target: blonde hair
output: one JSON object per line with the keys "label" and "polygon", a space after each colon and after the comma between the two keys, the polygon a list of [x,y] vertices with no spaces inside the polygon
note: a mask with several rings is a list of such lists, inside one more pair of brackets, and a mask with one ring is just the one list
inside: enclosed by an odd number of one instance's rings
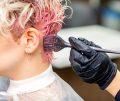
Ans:
{"label": "blonde hair", "polygon": [[[61,29],[63,20],[65,18],[64,13],[67,8],[68,8],[66,0],[4,0],[0,1],[0,33],[4,35],[8,33],[12,33],[15,36],[20,37],[24,30],[29,27],[33,27],[43,32],[43,35],[54,34],[55,34]],[[63,6],[62,3],[64,2],[65,2]]]}

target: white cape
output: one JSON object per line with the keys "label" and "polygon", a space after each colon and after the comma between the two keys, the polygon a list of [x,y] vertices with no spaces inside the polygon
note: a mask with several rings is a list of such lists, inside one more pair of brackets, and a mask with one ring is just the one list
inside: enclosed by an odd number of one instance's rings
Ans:
{"label": "white cape", "polygon": [[53,71],[51,65],[46,71],[41,74],[37,76],[26,80],[16,81],[10,81],[10,85],[8,89],[7,93],[1,92],[0,101],[83,101],[83,99],[74,91],[70,85],[69,85],[63,80],[55,73]]}

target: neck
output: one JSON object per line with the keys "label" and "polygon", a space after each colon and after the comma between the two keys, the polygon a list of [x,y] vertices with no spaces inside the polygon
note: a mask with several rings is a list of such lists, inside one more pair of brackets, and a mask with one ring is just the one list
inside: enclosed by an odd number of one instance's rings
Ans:
{"label": "neck", "polygon": [[34,65],[32,69],[29,65],[29,67],[25,67],[24,72],[23,70],[19,70],[19,72],[16,72],[11,75],[10,79],[13,80],[22,80],[30,78],[40,74],[46,70],[47,68],[48,70],[49,64],[41,64],[35,67]]}
{"label": "neck", "polygon": [[20,80],[24,80],[30,78],[31,78],[40,74],[46,70],[47,70],[50,64],[48,61],[44,61],[39,59],[41,58],[37,59],[39,58],[34,59],[30,58],[31,59],[26,59],[28,60],[23,62],[25,63],[18,65],[20,66],[11,70],[7,73],[6,73],[8,77],[12,80],[16,80],[16,81]]}

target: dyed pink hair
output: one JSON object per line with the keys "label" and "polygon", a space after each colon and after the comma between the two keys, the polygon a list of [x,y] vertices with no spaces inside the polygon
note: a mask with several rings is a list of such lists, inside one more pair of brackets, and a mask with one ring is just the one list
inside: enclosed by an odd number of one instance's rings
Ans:
{"label": "dyed pink hair", "polygon": [[[62,26],[62,22],[64,18],[64,9],[60,2],[58,2],[57,1],[55,6],[55,4],[53,5],[52,3],[55,3],[54,1],[56,0],[20,0],[19,1],[23,2],[27,3],[26,2],[31,4],[30,7],[30,8],[34,9],[34,11],[27,23],[26,23],[24,27],[25,27],[24,29],[28,28],[29,27],[33,27],[42,32],[44,37],[45,34],[46,35],[53,34],[57,34],[59,30],[60,30]],[[21,33],[24,31],[18,20],[19,16],[18,12],[14,12],[14,13],[16,17],[16,19],[11,28],[12,32],[13,30],[15,34],[19,34],[16,36],[21,36]],[[26,20],[27,17],[29,12],[25,12],[27,13],[23,15],[23,21]],[[45,1],[47,4],[43,7],[41,6],[40,1],[44,2]],[[58,1],[60,0],[57,0]]]}
{"label": "dyed pink hair", "polygon": [[[65,10],[67,7],[67,5],[62,5],[61,3],[67,0],[4,0],[0,1],[0,33],[12,33],[13,37],[16,38],[20,38],[25,30],[26,29],[30,27],[32,27],[38,30],[43,33],[43,37],[45,35],[49,35],[53,34],[53,35],[57,34],[60,29],[61,29],[63,20],[65,18],[64,14]],[[47,54],[47,55],[51,57],[51,53]]]}

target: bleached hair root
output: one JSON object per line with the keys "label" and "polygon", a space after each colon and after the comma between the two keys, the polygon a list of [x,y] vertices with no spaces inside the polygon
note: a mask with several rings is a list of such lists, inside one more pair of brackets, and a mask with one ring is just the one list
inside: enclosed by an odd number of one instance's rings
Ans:
{"label": "bleached hair root", "polygon": [[24,30],[29,27],[33,27],[42,32],[43,32],[43,35],[54,34],[55,34],[60,30],[62,26],[63,20],[65,17],[64,12],[65,14],[65,10],[69,8],[69,6],[67,6],[67,0],[1,0],[0,3],[0,33],[4,35],[9,34],[7,33],[12,33],[14,37],[15,36],[20,37]]}

